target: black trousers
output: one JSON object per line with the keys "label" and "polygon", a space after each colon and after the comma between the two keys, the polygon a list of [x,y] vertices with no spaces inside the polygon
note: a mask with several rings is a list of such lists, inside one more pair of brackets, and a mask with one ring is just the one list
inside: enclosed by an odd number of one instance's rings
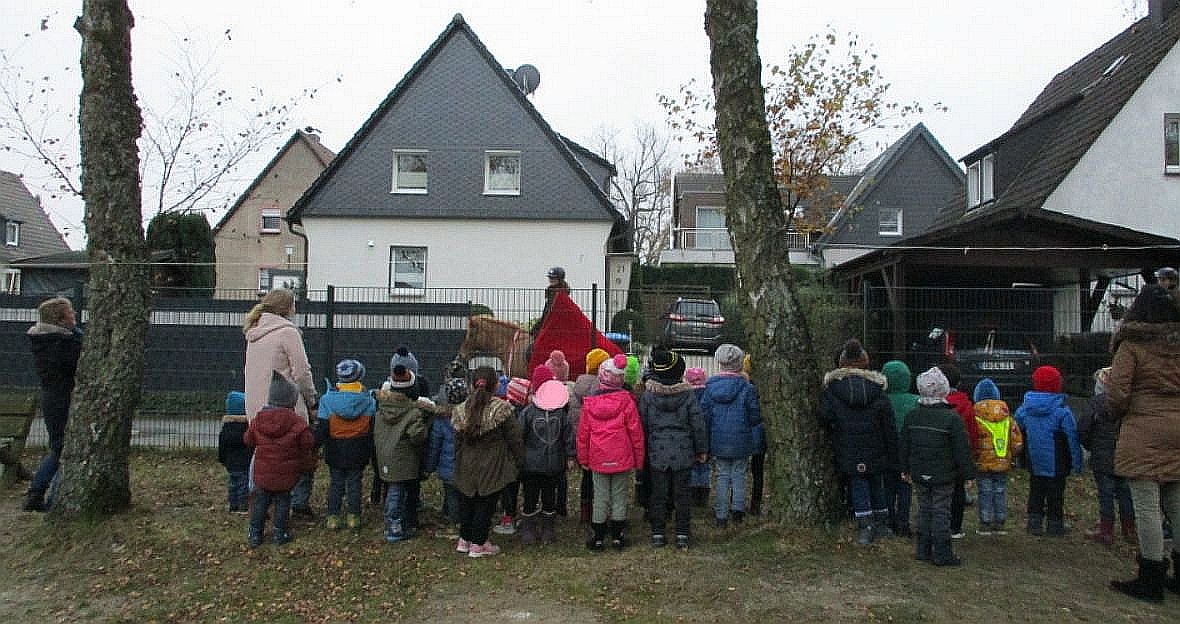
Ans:
{"label": "black trousers", "polygon": [[473,544],[483,544],[487,542],[491,519],[501,492],[485,495],[468,497],[459,492],[460,537]]}
{"label": "black trousers", "polygon": [[558,474],[524,473],[521,478],[524,494],[524,501],[522,510],[525,515],[534,515],[538,510],[538,498],[540,503],[540,511],[553,514],[556,510],[556,500],[560,481],[564,479],[564,473]]}
{"label": "black trousers", "polygon": [[513,481],[506,486],[500,493],[500,502],[504,514],[511,516],[516,516],[518,507],[518,501],[520,486],[520,481]]}
{"label": "black trousers", "polygon": [[956,479],[952,493],[950,513],[950,529],[952,533],[957,533],[962,532],[962,525],[964,516],[966,500],[965,485],[965,481]]}
{"label": "black trousers", "polygon": [[1028,515],[1044,515],[1051,522],[1055,520],[1060,521],[1063,517],[1064,492],[1066,483],[1065,477],[1030,476],[1030,484],[1028,500]]}
{"label": "black trousers", "polygon": [[680,535],[690,535],[691,508],[691,489],[689,485],[691,468],[679,470],[658,470],[648,468],[648,473],[651,481],[650,502],[648,512],[653,536],[664,534],[668,509],[667,503],[670,491],[675,505],[675,534]]}

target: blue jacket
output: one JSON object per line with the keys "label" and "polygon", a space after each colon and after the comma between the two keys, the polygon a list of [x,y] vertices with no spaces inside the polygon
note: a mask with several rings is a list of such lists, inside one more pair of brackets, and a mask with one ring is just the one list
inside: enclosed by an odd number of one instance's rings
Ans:
{"label": "blue jacket", "polygon": [[1083,465],[1082,452],[1080,447],[1075,419],[1065,400],[1065,394],[1036,391],[1025,392],[1023,404],[1016,411],[1015,418],[1024,433],[1030,472],[1035,476],[1049,477],[1066,476],[1070,471],[1081,474]]}
{"label": "blue jacket", "polygon": [[[376,401],[368,392],[331,389],[320,398],[316,431],[317,442],[323,445],[325,462],[331,467],[342,469],[353,469],[364,468],[370,461],[373,451],[372,419],[376,412]],[[347,423],[353,423],[362,418],[366,419],[362,427],[347,427]],[[349,429],[348,433],[343,433],[343,429]],[[333,417],[339,421],[333,424]]]}
{"label": "blue jacket", "polygon": [[760,426],[762,422],[758,397],[753,385],[740,375],[716,375],[709,379],[701,396],[700,404],[710,435],[710,455],[730,459],[747,457],[754,453],[754,428]]}
{"label": "blue jacket", "polygon": [[429,437],[428,447],[425,460],[424,473],[437,472],[439,479],[445,483],[451,483],[454,478],[455,460],[455,432],[449,418],[444,416],[434,418]]}

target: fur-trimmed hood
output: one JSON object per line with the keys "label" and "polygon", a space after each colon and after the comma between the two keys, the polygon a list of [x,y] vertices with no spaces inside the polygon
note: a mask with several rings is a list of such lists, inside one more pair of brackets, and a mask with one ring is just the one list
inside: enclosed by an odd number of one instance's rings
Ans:
{"label": "fur-trimmed hood", "polygon": [[451,424],[457,434],[465,434],[470,438],[479,438],[494,430],[504,422],[514,416],[514,410],[510,403],[498,398],[492,397],[482,414],[474,415],[467,414],[468,400],[455,406],[452,413]]}
{"label": "fur-trimmed hood", "polygon": [[838,368],[825,374],[823,383],[826,390],[843,403],[851,407],[866,407],[873,403],[878,397],[883,395],[887,387],[887,379],[882,373],[872,370],[856,368]]}
{"label": "fur-trimmed hood", "polygon": [[1180,322],[1152,323],[1133,321],[1123,321],[1112,337],[1110,348],[1111,353],[1115,353],[1122,341],[1153,344],[1169,351],[1180,351]]}
{"label": "fur-trimmed hood", "polygon": [[696,389],[692,385],[686,382],[678,382],[674,384],[667,385],[653,379],[648,379],[645,384],[645,390],[656,395],[668,395],[677,394],[685,392],[692,392]]}

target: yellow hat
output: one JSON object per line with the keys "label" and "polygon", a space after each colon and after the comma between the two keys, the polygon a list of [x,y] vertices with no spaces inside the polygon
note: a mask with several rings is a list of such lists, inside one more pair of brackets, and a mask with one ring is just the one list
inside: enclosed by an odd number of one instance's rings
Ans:
{"label": "yellow hat", "polygon": [[743,359],[742,367],[742,371],[748,375],[752,373],[752,361],[751,357],[749,353],[746,353]]}
{"label": "yellow hat", "polygon": [[590,374],[596,374],[601,363],[610,358],[610,356],[606,351],[600,348],[594,348],[587,353],[586,358],[586,372]]}

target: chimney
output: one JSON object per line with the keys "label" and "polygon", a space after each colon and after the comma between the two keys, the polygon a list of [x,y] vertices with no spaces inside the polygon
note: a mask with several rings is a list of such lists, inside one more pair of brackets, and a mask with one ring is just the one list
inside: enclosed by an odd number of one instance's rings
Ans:
{"label": "chimney", "polygon": [[1167,20],[1180,3],[1180,0],[1148,0],[1149,15],[1154,26],[1158,28],[1162,26]]}

